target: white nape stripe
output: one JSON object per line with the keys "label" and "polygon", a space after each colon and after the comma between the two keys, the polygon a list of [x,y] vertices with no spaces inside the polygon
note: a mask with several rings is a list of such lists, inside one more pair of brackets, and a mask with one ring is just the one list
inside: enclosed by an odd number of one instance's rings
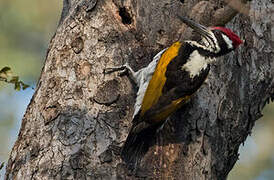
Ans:
{"label": "white nape stripe", "polygon": [[211,31],[210,30],[211,37],[212,37],[215,44],[211,45],[215,47],[213,47],[215,52],[216,53],[217,53],[221,50],[217,39],[213,32]]}
{"label": "white nape stripe", "polygon": [[145,67],[136,72],[134,75],[136,77],[137,83],[139,87],[137,94],[135,105],[135,107],[133,117],[140,111],[144,96],[147,88],[152,77],[159,60],[167,48],[165,48],[156,55],[147,67]]}
{"label": "white nape stripe", "polygon": [[206,46],[204,46],[200,44],[195,41],[185,41],[192,45],[194,45],[207,51],[213,52],[214,53],[218,53],[221,49],[218,43],[218,41],[215,36],[213,32],[210,31],[209,33],[211,34],[210,38],[202,36],[202,40],[205,45]]}
{"label": "white nape stripe", "polygon": [[226,35],[222,34],[222,36],[225,42],[228,46],[228,49],[232,49],[233,48],[233,44],[231,43],[233,43]]}
{"label": "white nape stripe", "polygon": [[205,57],[200,55],[198,51],[196,50],[192,52],[189,57],[189,61],[185,64],[182,66],[182,70],[187,70],[185,71],[189,72],[191,78],[193,78],[197,75],[199,75],[201,71],[207,67],[208,63]]}
{"label": "white nape stripe", "polygon": [[191,46],[195,46],[205,50],[208,51],[212,51],[211,48],[210,48],[206,46],[204,46],[195,41],[191,41],[187,40],[189,41],[184,41],[187,43],[191,45]]}
{"label": "white nape stripe", "polygon": [[205,44],[205,46],[198,43],[199,42],[193,41],[184,41],[186,42],[193,46],[195,46],[199,48],[206,50],[204,51],[209,51],[213,53],[218,53],[220,50],[219,44],[216,42],[218,44],[212,45],[214,44],[209,44],[208,40],[207,40],[204,38],[202,38],[202,40]]}

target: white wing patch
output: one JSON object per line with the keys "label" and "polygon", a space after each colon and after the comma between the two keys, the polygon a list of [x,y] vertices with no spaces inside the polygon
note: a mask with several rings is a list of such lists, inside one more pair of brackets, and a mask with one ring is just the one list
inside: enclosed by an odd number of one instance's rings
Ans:
{"label": "white wing patch", "polygon": [[140,111],[144,96],[149,83],[152,77],[159,60],[167,48],[161,51],[155,56],[150,64],[146,67],[141,69],[134,74],[135,78],[136,76],[137,83],[139,87],[137,94],[134,113],[133,116],[134,117]]}
{"label": "white wing patch", "polygon": [[232,41],[225,35],[223,33],[222,36],[224,40],[228,46],[228,49],[232,49],[233,47]]}
{"label": "white wing patch", "polygon": [[192,52],[189,57],[189,61],[184,65],[182,66],[182,70],[185,70],[189,72],[191,78],[194,78],[195,76],[200,74],[200,72],[208,66],[208,62],[206,58],[203,56],[201,56],[197,50],[196,50]]}

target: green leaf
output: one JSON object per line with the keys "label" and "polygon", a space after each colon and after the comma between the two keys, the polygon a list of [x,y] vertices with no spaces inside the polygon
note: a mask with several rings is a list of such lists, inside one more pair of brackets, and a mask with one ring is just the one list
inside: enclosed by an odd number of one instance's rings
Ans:
{"label": "green leaf", "polygon": [[24,90],[28,88],[29,87],[31,86],[27,84],[26,84],[22,82],[21,83],[23,91]]}
{"label": "green leaf", "polygon": [[11,70],[11,68],[9,67],[5,67],[0,70],[0,74],[3,73],[9,73],[7,72]]}
{"label": "green leaf", "polygon": [[0,70],[0,81],[5,81],[3,82],[14,84],[14,89],[18,91],[20,91],[22,89],[24,90],[30,86],[21,81],[19,81],[19,76],[11,76],[12,74],[10,70],[12,69],[8,67],[5,67]]}
{"label": "green leaf", "polygon": [[11,80],[10,79],[10,83],[17,83],[19,79],[19,77],[17,76],[13,76]]}
{"label": "green leaf", "polygon": [[22,90],[21,89],[21,87],[20,82],[16,82],[14,85],[14,89],[18,91]]}
{"label": "green leaf", "polygon": [[6,73],[0,73],[0,78],[5,79],[9,78],[8,77]]}
{"label": "green leaf", "polygon": [[11,68],[9,67],[5,67],[1,69],[0,72],[0,78],[2,78],[7,79],[11,74]]}
{"label": "green leaf", "polygon": [[8,81],[7,78],[3,77],[2,78],[0,73],[0,81],[8,82],[6,81]]}

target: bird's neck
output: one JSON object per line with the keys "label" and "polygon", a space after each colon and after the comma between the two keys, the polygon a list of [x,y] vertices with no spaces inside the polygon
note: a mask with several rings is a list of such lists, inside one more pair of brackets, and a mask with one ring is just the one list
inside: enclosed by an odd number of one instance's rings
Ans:
{"label": "bird's neck", "polygon": [[[219,56],[217,51],[214,49],[218,49],[220,47],[218,46],[214,48],[212,47],[213,46],[207,43],[209,42],[203,39],[201,43],[199,43],[196,41],[186,41],[186,43],[187,43],[193,47],[195,47],[195,51],[196,50],[198,51],[198,55],[197,53],[196,56],[199,55],[205,58],[201,58],[203,59],[209,64],[215,61],[216,59],[214,58]],[[197,59],[196,57],[195,59]]]}

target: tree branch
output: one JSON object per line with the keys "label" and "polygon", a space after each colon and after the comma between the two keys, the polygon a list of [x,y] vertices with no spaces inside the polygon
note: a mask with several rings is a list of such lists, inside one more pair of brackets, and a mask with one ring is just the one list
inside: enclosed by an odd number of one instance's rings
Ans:
{"label": "tree branch", "polygon": [[250,9],[249,5],[248,0],[225,0],[227,4],[225,7],[219,9],[214,13],[212,22],[216,25],[223,26],[227,23],[231,21],[238,13],[241,13],[247,15],[249,14],[249,9]]}

